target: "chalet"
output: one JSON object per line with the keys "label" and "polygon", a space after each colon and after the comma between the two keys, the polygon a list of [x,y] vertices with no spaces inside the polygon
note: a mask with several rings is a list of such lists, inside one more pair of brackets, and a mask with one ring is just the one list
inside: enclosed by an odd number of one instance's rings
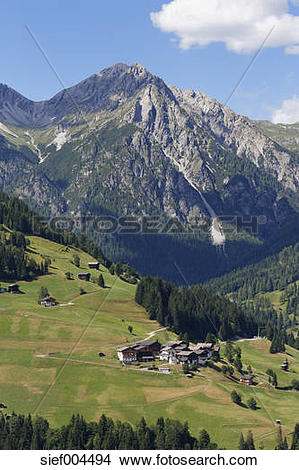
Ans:
{"label": "chalet", "polygon": [[176,354],[176,355],[178,362],[178,363],[185,364],[198,364],[198,354],[194,351],[189,351],[191,350],[187,351],[181,351]]}
{"label": "chalet", "polygon": [[287,358],[282,364],[280,367],[281,370],[288,371],[289,367],[289,364]]}
{"label": "chalet", "polygon": [[[193,349],[192,350],[197,352],[201,351],[205,351],[207,353],[207,357],[209,360],[212,356],[215,349],[214,345],[211,343],[198,343],[193,347],[189,349]],[[218,350],[219,352],[219,349]]]}
{"label": "chalet", "polygon": [[243,383],[247,385],[253,385],[253,381],[254,377],[253,375],[246,375],[244,376],[239,379],[241,383]]}
{"label": "chalet", "polygon": [[137,353],[133,347],[123,347],[117,350],[118,359],[124,363],[129,363],[138,361],[137,360]]}
{"label": "chalet", "polygon": [[90,262],[89,261],[88,266],[90,269],[94,269],[98,270],[100,265],[100,263],[98,262]]}
{"label": "chalet", "polygon": [[169,347],[164,347],[160,352],[159,359],[162,361],[169,361],[170,356],[174,354],[174,350],[172,348],[168,346]]}
{"label": "chalet", "polygon": [[12,293],[13,294],[18,294],[20,293],[19,286],[18,284],[12,284],[8,286],[8,292]]}
{"label": "chalet", "polygon": [[54,297],[48,296],[47,296],[43,298],[40,303],[42,305],[45,307],[50,307],[55,306],[59,303],[57,301]]}
{"label": "chalet", "polygon": [[78,277],[79,280],[88,281],[90,280],[90,273],[80,273],[79,272]]}
{"label": "chalet", "polygon": [[181,351],[188,350],[188,346],[186,342],[182,341],[170,341],[164,345],[163,346],[160,353],[160,360],[169,362],[170,363],[176,363],[178,362],[174,360],[174,357],[177,353]]}
{"label": "chalet", "polygon": [[159,354],[161,346],[159,342],[155,341],[149,342],[137,343],[131,346],[126,346],[121,348],[117,350],[119,360],[125,363],[137,362],[138,361],[143,362],[147,362],[154,361]]}
{"label": "chalet", "polygon": [[159,342],[155,341],[151,342],[138,343],[134,345],[134,349],[135,349],[137,353],[138,361],[147,362],[155,360],[155,359],[159,354],[161,346]]}
{"label": "chalet", "polygon": [[205,350],[202,350],[198,351],[194,351],[197,355],[198,359],[197,364],[199,365],[206,366],[208,360],[210,356],[209,357],[209,352]]}

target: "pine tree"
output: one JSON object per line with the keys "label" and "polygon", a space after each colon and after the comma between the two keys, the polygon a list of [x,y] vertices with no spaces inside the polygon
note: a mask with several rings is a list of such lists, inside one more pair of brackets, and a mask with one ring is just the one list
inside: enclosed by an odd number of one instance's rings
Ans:
{"label": "pine tree", "polygon": [[283,446],[284,450],[288,450],[288,445],[287,438],[285,437],[283,442]]}
{"label": "pine tree", "polygon": [[98,285],[103,288],[105,287],[105,284],[104,279],[102,274],[100,274],[98,280]]}
{"label": "pine tree", "polygon": [[38,298],[38,302],[40,305],[41,300],[45,297],[49,295],[48,289],[45,287],[41,286],[40,289]]}
{"label": "pine tree", "polygon": [[233,362],[235,366],[239,373],[242,373],[242,369],[243,367],[242,362],[239,356],[235,356],[234,360]]}
{"label": "pine tree", "polygon": [[275,450],[284,450],[283,438],[282,434],[282,430],[281,426],[279,426],[277,434],[277,442],[275,448]]}
{"label": "pine tree", "polygon": [[73,262],[76,267],[80,267],[80,257],[76,254],[74,254],[73,257]]}
{"label": "pine tree", "polygon": [[116,274],[115,273],[115,265],[113,264],[111,264],[109,268],[109,273],[112,275]]}
{"label": "pine tree", "polygon": [[295,426],[292,440],[291,449],[294,450],[299,450],[299,424],[298,422]]}
{"label": "pine tree", "polygon": [[246,439],[246,443],[248,450],[255,450],[255,446],[253,436],[252,431],[248,431],[247,437]]}
{"label": "pine tree", "polygon": [[250,409],[256,410],[257,406],[257,404],[256,400],[252,397],[248,399],[247,404]]}
{"label": "pine tree", "polygon": [[205,449],[209,449],[210,443],[210,437],[208,433],[205,429],[202,429],[200,432],[198,442],[199,448],[200,450]]}
{"label": "pine tree", "polygon": [[238,394],[234,389],[231,393],[231,397],[232,401],[236,404],[241,405],[242,401],[242,398],[240,394]]}
{"label": "pine tree", "polygon": [[241,450],[247,450],[247,446],[245,441],[244,438],[243,434],[241,431],[240,437],[238,449]]}
{"label": "pine tree", "polygon": [[153,448],[152,444],[151,435],[150,429],[147,426],[144,417],[142,417],[136,429],[137,437],[138,441],[139,449],[146,450]]}

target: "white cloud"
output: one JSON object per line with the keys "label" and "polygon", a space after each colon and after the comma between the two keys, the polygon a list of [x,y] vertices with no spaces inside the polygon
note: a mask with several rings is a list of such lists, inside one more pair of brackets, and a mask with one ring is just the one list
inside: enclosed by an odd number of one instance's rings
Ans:
{"label": "white cloud", "polygon": [[267,41],[266,47],[285,47],[285,52],[291,54],[299,54],[299,16],[289,13],[290,3],[298,4],[299,0],[241,0],[172,0],[168,3],[163,4],[161,11],[151,13],[151,19],[154,26],[165,32],[174,34],[179,40],[180,48],[187,49],[193,46],[204,46],[216,42],[222,42],[226,44],[227,49],[237,53],[250,53],[257,50],[271,29],[275,25],[274,29]]}
{"label": "white cloud", "polygon": [[280,109],[277,109],[272,112],[272,122],[277,123],[283,123],[285,124],[290,123],[290,124],[294,123],[299,122],[299,98],[295,94],[291,99],[287,99],[282,102],[282,105]]}

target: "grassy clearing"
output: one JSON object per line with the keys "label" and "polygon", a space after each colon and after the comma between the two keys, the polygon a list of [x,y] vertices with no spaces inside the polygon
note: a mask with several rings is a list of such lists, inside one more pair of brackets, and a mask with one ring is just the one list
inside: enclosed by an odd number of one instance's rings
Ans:
{"label": "grassy clearing", "polygon": [[[288,348],[288,357],[291,368],[289,374],[278,369],[285,355],[269,355],[269,344],[265,341],[245,341],[239,343],[243,352],[243,362],[252,366],[257,373],[261,383],[259,387],[248,387],[235,382],[212,369],[204,368],[190,380],[185,377],[174,368],[171,375],[142,371],[135,367],[122,367],[116,356],[116,347],[147,338],[151,332],[161,328],[157,323],[149,320],[143,309],[134,302],[135,286],[126,283],[113,276],[101,265],[101,269],[107,288],[103,289],[93,282],[88,283],[77,279],[78,272],[86,270],[91,257],[75,249],[65,252],[63,246],[31,236],[31,250],[34,257],[49,256],[52,261],[49,274],[31,282],[19,282],[23,295],[0,294],[0,401],[7,403],[9,411],[38,413],[48,418],[53,425],[63,425],[73,413],[82,413],[88,419],[98,419],[103,412],[112,417],[136,423],[143,414],[151,423],[162,415],[189,422],[192,431],[196,436],[201,428],[206,428],[221,447],[236,448],[241,433],[253,429],[257,445],[273,448],[276,434],[275,419],[281,419],[284,432],[288,434],[293,430],[299,402],[297,392],[273,389],[266,384],[264,373],[269,366],[277,371],[279,384],[290,383],[293,377],[298,377],[299,352]],[[254,411],[231,404],[230,392],[235,388],[242,394],[244,403],[252,396],[257,400],[260,409]],[[46,286],[50,293],[60,302],[60,306],[49,308],[40,307],[37,302],[40,286]],[[173,334],[164,329],[152,336],[163,343],[173,338]],[[77,269],[72,262],[75,252],[80,256],[81,266]],[[64,274],[68,271],[73,272],[75,280],[67,281]],[[104,352],[105,358],[98,358],[98,351]],[[86,295],[79,295],[81,286],[86,291]],[[91,271],[94,282],[99,273]],[[133,335],[128,330],[129,324],[133,327]]]}

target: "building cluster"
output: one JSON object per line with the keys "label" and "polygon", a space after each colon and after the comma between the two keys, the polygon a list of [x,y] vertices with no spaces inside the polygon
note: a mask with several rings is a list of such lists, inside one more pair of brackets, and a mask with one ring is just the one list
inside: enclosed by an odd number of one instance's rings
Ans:
{"label": "building cluster", "polygon": [[199,343],[194,346],[189,346],[185,341],[171,341],[162,346],[157,340],[152,342],[145,342],[139,343],[129,346],[125,346],[117,350],[119,360],[125,364],[129,364],[135,362],[148,362],[153,361],[156,359],[167,362],[170,364],[185,364],[206,365],[206,362],[215,354],[219,354],[219,347],[214,345],[211,343]]}
{"label": "building cluster", "polygon": [[182,341],[170,341],[161,348],[159,359],[163,361],[166,361],[170,364],[185,364],[206,365],[207,361],[212,358],[213,355],[219,355],[219,346],[215,345],[211,343],[199,343],[193,346],[189,346],[186,342]]}

